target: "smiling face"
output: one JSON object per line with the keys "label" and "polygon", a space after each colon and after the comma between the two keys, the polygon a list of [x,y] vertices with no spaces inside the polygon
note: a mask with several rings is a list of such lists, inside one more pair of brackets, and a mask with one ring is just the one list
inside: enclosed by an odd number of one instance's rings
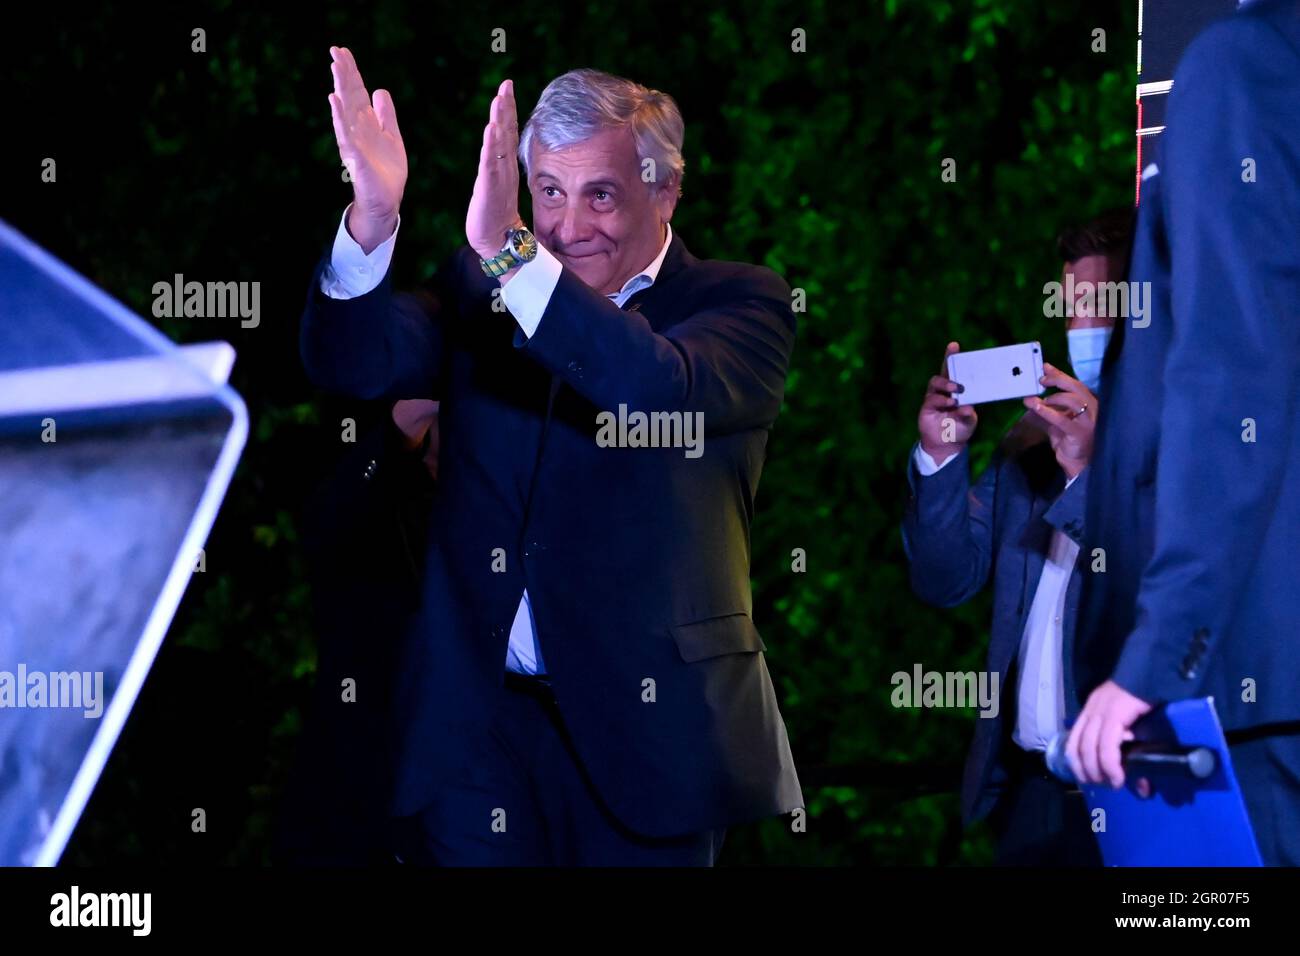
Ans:
{"label": "smiling face", "polygon": [[624,283],[654,260],[662,246],[677,199],[675,176],[652,188],[641,180],[641,165],[630,126],[605,130],[580,143],[550,151],[533,142],[530,153],[531,174],[528,183],[533,205],[533,232],[542,244],[591,288],[607,295],[620,291]]}

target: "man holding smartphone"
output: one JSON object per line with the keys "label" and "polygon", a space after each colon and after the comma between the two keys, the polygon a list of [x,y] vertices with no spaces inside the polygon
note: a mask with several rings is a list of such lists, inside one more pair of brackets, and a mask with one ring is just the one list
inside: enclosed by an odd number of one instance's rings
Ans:
{"label": "man holding smartphone", "polygon": [[[997,862],[1014,865],[1101,865],[1081,794],[1060,783],[1046,770],[1043,756],[1049,741],[1079,709],[1070,653],[1080,582],[1076,565],[1083,528],[1087,465],[1092,449],[1101,361],[1114,319],[1094,307],[1095,297],[1082,295],[1068,308],[1067,329],[1073,377],[1045,362],[1041,383],[1057,392],[1022,399],[1028,411],[1004,437],[989,466],[972,487],[967,446],[978,422],[975,407],[962,404],[963,385],[947,378],[948,357],[960,351],[958,342],[949,342],[939,374],[931,378],[918,417],[919,439],[907,468],[911,492],[902,526],[914,591],[925,603],[952,608],[972,598],[992,580],[995,598],[987,668],[1003,676],[1003,699],[995,717],[978,719],[962,785],[962,815],[967,826],[988,815],[998,840]],[[1107,214],[1058,238],[1064,273],[1082,293],[1088,283],[1119,280],[1125,269],[1132,215],[1128,209]]]}

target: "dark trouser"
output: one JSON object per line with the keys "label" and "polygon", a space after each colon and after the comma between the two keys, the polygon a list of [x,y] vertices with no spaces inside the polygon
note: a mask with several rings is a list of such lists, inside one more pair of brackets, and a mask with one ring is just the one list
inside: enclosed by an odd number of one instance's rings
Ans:
{"label": "dark trouser", "polygon": [[1230,746],[1230,756],[1264,863],[1270,866],[1300,866],[1300,733],[1256,736]]}
{"label": "dark trouser", "polygon": [[418,815],[398,822],[398,855],[403,862],[421,865],[466,866],[713,866],[725,835],[725,828],[671,838],[647,838],[627,830],[604,805],[581,765],[547,685],[508,674],[507,687],[481,747],[459,775],[440,787],[435,800]]}
{"label": "dark trouser", "polygon": [[1047,771],[1041,759],[1009,745],[1008,767],[1010,778],[997,804],[988,819],[997,839],[996,864],[1002,866],[1100,867],[1102,860],[1097,840],[1091,829],[1091,820],[1082,792],[1058,780]]}

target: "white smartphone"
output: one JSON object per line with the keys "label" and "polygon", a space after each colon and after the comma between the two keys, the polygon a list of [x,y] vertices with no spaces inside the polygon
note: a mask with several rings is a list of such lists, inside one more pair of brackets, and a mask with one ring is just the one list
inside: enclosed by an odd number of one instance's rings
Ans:
{"label": "white smartphone", "polygon": [[953,354],[947,360],[948,378],[965,388],[954,396],[961,405],[971,405],[1041,394],[1046,390],[1040,381],[1043,374],[1041,346],[1035,341],[1013,345]]}

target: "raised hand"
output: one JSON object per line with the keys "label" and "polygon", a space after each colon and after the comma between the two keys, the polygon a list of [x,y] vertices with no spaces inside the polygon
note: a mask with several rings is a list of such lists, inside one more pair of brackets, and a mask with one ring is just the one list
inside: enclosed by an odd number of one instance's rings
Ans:
{"label": "raised hand", "polygon": [[961,386],[947,378],[947,358],[960,350],[958,342],[950,342],[946,348],[940,374],[930,378],[918,417],[921,448],[939,464],[960,451],[973,434],[978,421],[977,414],[973,406],[960,404],[959,398],[953,397],[960,393]]}
{"label": "raised hand", "polygon": [[523,224],[518,212],[519,168],[517,154],[519,136],[517,115],[512,81],[504,80],[490,106],[489,123],[485,126],[476,179],[466,218],[466,237],[469,244],[483,259],[494,256],[502,249],[507,230]]}
{"label": "raised hand", "polygon": [[391,96],[385,89],[375,90],[372,103],[352,55],[348,48],[330,47],[334,92],[328,96],[340,159],[349,170],[354,190],[354,201],[348,216],[347,228],[354,238],[368,254],[393,233],[408,174],[408,163]]}
{"label": "raised hand", "polygon": [[1098,398],[1082,383],[1049,364],[1044,363],[1044,374],[1040,380],[1043,384],[1061,390],[1044,398],[1033,396],[1024,398],[1025,406],[1038,415],[1045,424],[1050,443],[1058,463],[1069,478],[1076,477],[1086,466],[1092,453],[1098,408]]}

